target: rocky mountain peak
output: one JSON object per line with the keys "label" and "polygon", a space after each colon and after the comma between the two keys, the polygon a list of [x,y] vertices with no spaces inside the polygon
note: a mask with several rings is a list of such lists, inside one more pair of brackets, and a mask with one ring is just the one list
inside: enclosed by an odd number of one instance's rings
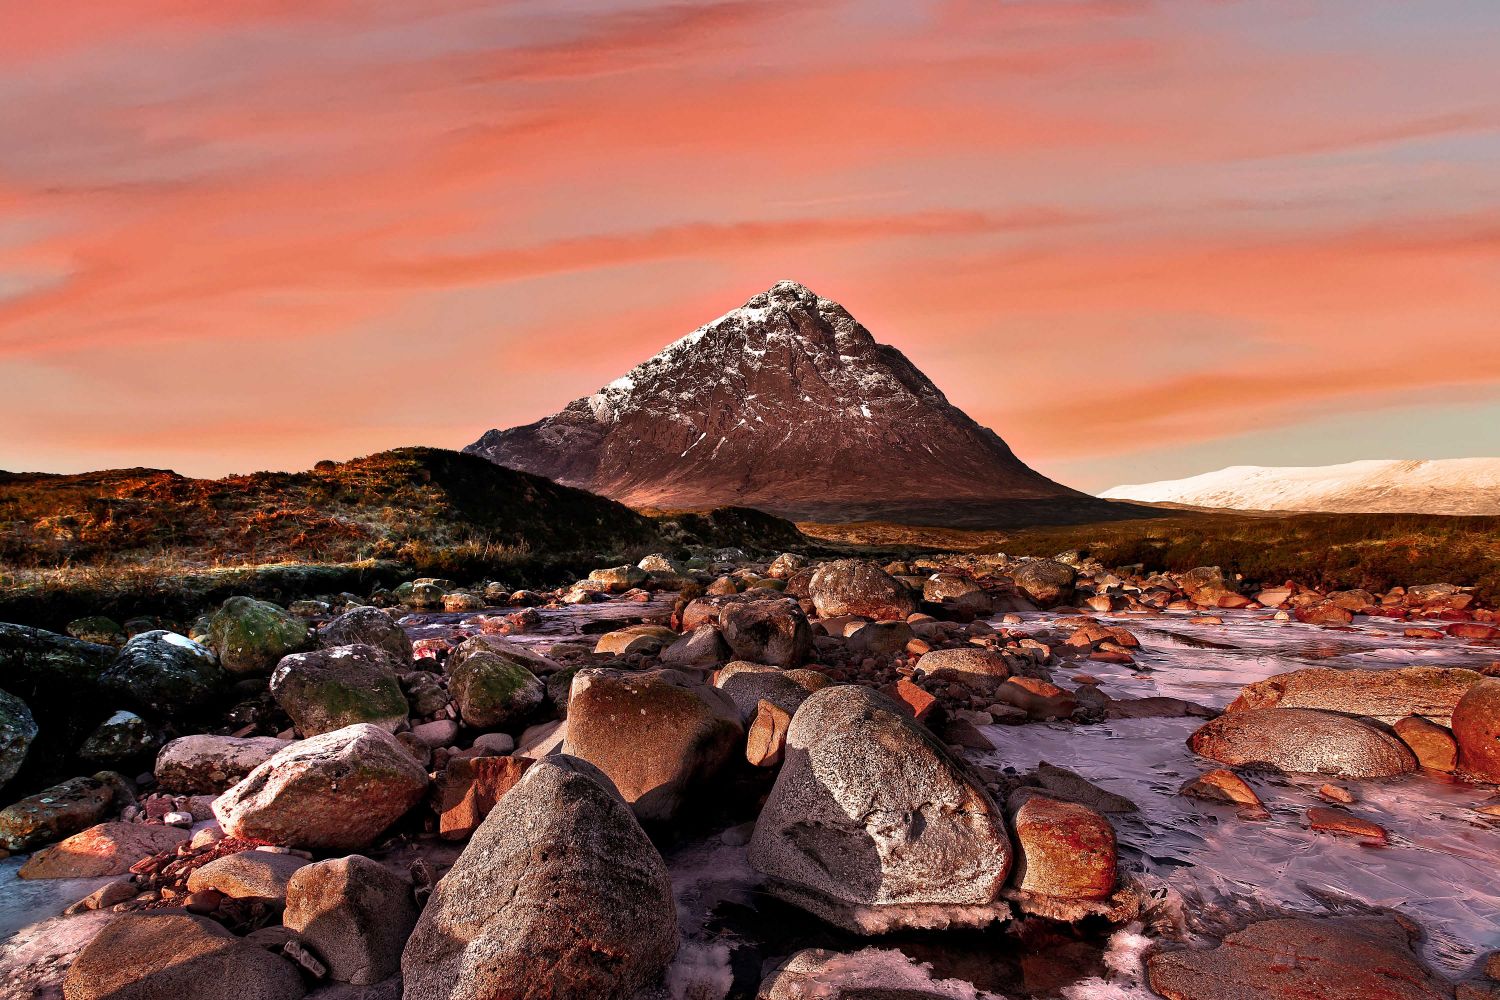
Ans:
{"label": "rocky mountain peak", "polygon": [[879,343],[843,306],[794,281],[781,281],[710,323],[682,337],[624,375],[552,416],[524,427],[490,431],[466,450],[494,461],[589,489],[636,506],[691,508],[738,504],[798,517],[880,516],[901,507],[1084,498],[1022,465],[1000,438],[962,413],[898,349]]}

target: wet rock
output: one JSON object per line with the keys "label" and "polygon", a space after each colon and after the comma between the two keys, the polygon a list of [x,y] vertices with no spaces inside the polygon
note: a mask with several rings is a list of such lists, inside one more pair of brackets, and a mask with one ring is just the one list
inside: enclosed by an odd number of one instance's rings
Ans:
{"label": "wet rock", "polygon": [[812,648],[811,628],[805,615],[795,600],[772,599],[730,603],[721,607],[719,621],[724,639],[735,658],[784,667],[797,667],[806,660]]}
{"label": "wet rock", "polygon": [[770,891],[832,923],[860,934],[878,933],[902,927],[984,925],[1008,912],[999,897],[1011,865],[1011,844],[998,808],[988,794],[927,730],[910,720],[900,707],[870,688],[850,685],[827,688],[809,697],[792,718],[782,770],[757,822],[750,848],[751,865],[767,876]]}
{"label": "wet rock", "polygon": [[1046,608],[1064,604],[1072,599],[1077,572],[1072,566],[1049,559],[1036,559],[1022,563],[1012,575],[1015,586],[1021,594],[1041,607]]}
{"label": "wet rock", "polygon": [[31,746],[38,733],[38,728],[30,710],[23,700],[0,690],[0,788],[4,787],[22,767]]}
{"label": "wet rock", "polygon": [[742,718],[747,720],[754,713],[759,702],[766,699],[776,705],[790,716],[810,694],[832,684],[826,675],[812,670],[786,670],[763,664],[737,660],[726,665],[715,676],[714,685],[731,699],[739,710]]}
{"label": "wet rock", "polygon": [[569,702],[567,733],[562,752],[589,762],[606,774],[643,822],[667,822],[676,815],[690,792],[718,773],[736,755],[744,733],[740,712],[726,694],[674,671],[662,670],[633,674],[607,669],[588,669],[576,674]]}
{"label": "wet rock", "polygon": [[1485,678],[1471,687],[1453,710],[1452,719],[1452,732],[1458,746],[1460,763],[1464,770],[1486,781],[1500,781],[1500,678]]}
{"label": "wet rock", "polygon": [[947,601],[956,601],[969,595],[983,592],[979,584],[968,577],[957,573],[940,572],[930,575],[923,583],[923,600],[933,604],[941,604]]}
{"label": "wet rock", "polygon": [[1073,694],[1046,681],[1035,678],[1022,676],[1009,678],[995,688],[993,696],[997,702],[1023,709],[1030,718],[1037,720],[1063,719],[1071,716],[1077,707],[1077,699]]}
{"label": "wet rock", "polygon": [[306,992],[295,966],[262,948],[241,941],[214,921],[194,915],[165,912],[161,913],[128,913],[117,917],[83,949],[68,972],[63,988],[64,1000],[183,1000],[222,995],[231,984],[235,1000],[299,1000]]}
{"label": "wet rock", "polygon": [[60,840],[93,826],[101,821],[115,801],[116,793],[112,785],[95,777],[75,777],[15,802],[0,811],[0,847],[13,852],[25,851]]}
{"label": "wet rock", "polygon": [[1021,891],[1064,900],[1102,900],[1112,896],[1116,886],[1117,853],[1114,828],[1104,816],[1081,804],[1062,801],[1022,790],[1022,800],[1013,817],[1017,848],[1017,886]]}
{"label": "wet rock", "polygon": [[407,721],[408,703],[397,680],[398,662],[382,648],[368,645],[345,645],[284,656],[270,677],[269,689],[278,704],[291,717],[298,733],[307,738],[358,723],[369,723],[393,732]]}
{"label": "wet rock", "polygon": [[289,883],[294,874],[311,862],[300,855],[248,849],[220,857],[194,870],[187,881],[186,888],[193,893],[214,890],[227,897],[238,899],[269,899],[281,906],[286,900]]}
{"label": "wet rock", "polygon": [[1394,731],[1411,750],[1422,768],[1450,773],[1457,768],[1458,748],[1452,733],[1446,728],[1419,716],[1410,716],[1396,722],[1393,727]]}
{"label": "wet rock", "polygon": [[793,954],[767,973],[756,994],[756,1000],[947,1000],[978,995],[971,984],[957,980],[935,980],[899,951],[867,948],[847,955],[820,949],[805,949]]}
{"label": "wet rock", "polygon": [[1438,1000],[1449,995],[1447,987],[1412,954],[1410,937],[1403,926],[1390,917],[1346,917],[1325,919],[1295,918],[1260,921],[1226,937],[1220,946],[1210,949],[1187,949],[1156,954],[1147,962],[1150,986],[1169,1000],[1306,1000]]}
{"label": "wet rock", "polygon": [[290,614],[275,604],[246,597],[231,597],[211,617],[206,643],[215,651],[224,670],[235,675],[268,674],[286,655],[306,648],[311,638],[306,622]]}
{"label": "wet rock", "polygon": [[94,826],[35,853],[19,871],[20,878],[27,879],[91,878],[126,874],[131,866],[141,859],[172,848],[189,838],[189,832],[175,827],[116,822],[110,822]]}
{"label": "wet rock", "polygon": [[1354,837],[1370,842],[1384,844],[1388,842],[1388,835],[1384,828],[1373,822],[1340,810],[1323,807],[1310,807],[1306,813],[1312,830],[1327,832]]}
{"label": "wet rock", "polygon": [[1202,800],[1224,802],[1247,807],[1256,811],[1264,811],[1263,803],[1252,787],[1234,772],[1226,769],[1214,769],[1190,780],[1181,787],[1180,794]]}
{"label": "wet rock", "polygon": [[1205,724],[1188,739],[1189,747],[1201,756],[1236,767],[1265,767],[1291,773],[1326,773],[1351,778],[1387,777],[1414,771],[1417,760],[1397,737],[1370,722],[1336,713],[1300,708],[1249,709],[1226,714]]}
{"label": "wet rock", "polygon": [[439,803],[439,832],[444,839],[461,840],[470,836],[480,825],[505,793],[515,786],[533,761],[524,757],[497,756],[487,757],[457,758],[449,763],[442,777]]}
{"label": "wet rock", "polygon": [[1349,625],[1353,619],[1353,614],[1347,609],[1328,603],[1297,607],[1293,613],[1298,621],[1305,624],[1328,625]]}
{"label": "wet rock", "polygon": [[272,737],[241,738],[211,735],[194,735],[179,738],[166,744],[157,755],[154,771],[158,784],[166,791],[190,794],[217,794],[237,783],[271,756],[288,747],[288,742]]}
{"label": "wet rock", "polygon": [[313,850],[356,850],[364,847],[423,798],[429,782],[425,770],[393,736],[377,726],[358,724],[296,743],[277,753],[213,802],[213,811],[227,835]]}
{"label": "wet rock", "polygon": [[656,983],[677,949],[678,934],[671,882],[665,864],[631,813],[597,769],[571,758],[553,757],[534,765],[492,811],[447,876],[438,883],[407,944],[401,960],[405,1000],[552,1000],[565,997],[623,1000]]}
{"label": "wet rock", "polygon": [[326,964],[331,979],[356,985],[371,985],[382,981],[399,972],[401,952],[418,918],[410,881],[369,858],[354,855],[310,864],[296,871],[288,884],[283,924],[300,936]]}
{"label": "wet rock", "polygon": [[1280,674],[1246,686],[1225,711],[1231,712],[1265,708],[1312,708],[1371,717],[1390,724],[1408,716],[1418,715],[1446,725],[1461,697],[1482,677],[1478,672],[1460,668],[1418,666],[1395,669],[1338,669],[1315,667]]}
{"label": "wet rock", "polygon": [[911,591],[875,564],[863,560],[846,559],[823,564],[816,569],[809,582],[809,593],[819,616],[823,618],[855,614],[877,620],[903,620],[916,610],[916,601]]}
{"label": "wet rock", "polygon": [[381,610],[373,607],[356,607],[333,619],[317,631],[317,644],[322,648],[356,645],[372,646],[384,650],[396,661],[398,670],[410,668],[414,661],[412,643],[405,631]]}
{"label": "wet rock", "polygon": [[1103,789],[1070,770],[1041,761],[1034,776],[1038,783],[1053,797],[1084,805],[1098,812],[1108,814],[1138,812],[1138,806],[1129,799]]}
{"label": "wet rock", "polygon": [[122,648],[114,661],[101,677],[102,688],[118,699],[157,716],[172,717],[204,706],[220,694],[226,686],[226,676],[212,651],[184,636],[162,630],[153,630],[133,636]]}
{"label": "wet rock", "polygon": [[476,728],[516,728],[531,717],[545,700],[546,692],[544,684],[525,667],[493,651],[482,649],[451,659],[447,665],[450,692],[458,706],[464,724]]}

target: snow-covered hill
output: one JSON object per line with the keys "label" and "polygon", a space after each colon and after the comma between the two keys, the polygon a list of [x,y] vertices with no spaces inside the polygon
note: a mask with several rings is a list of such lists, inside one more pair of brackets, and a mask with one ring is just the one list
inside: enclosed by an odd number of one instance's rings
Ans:
{"label": "snow-covered hill", "polygon": [[1433,460],[1370,460],[1320,467],[1277,467],[1235,466],[1189,478],[1146,484],[1118,486],[1099,494],[1102,498],[1218,508],[1342,512],[1411,512],[1439,514],[1500,515],[1500,457]]}

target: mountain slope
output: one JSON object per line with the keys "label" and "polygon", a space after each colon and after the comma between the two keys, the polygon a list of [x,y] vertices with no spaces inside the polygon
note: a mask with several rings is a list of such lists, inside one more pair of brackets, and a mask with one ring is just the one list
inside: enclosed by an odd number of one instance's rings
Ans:
{"label": "mountain slope", "polygon": [[1500,457],[1438,460],[1374,460],[1319,467],[1272,467],[1238,466],[1184,479],[1145,484],[1117,486],[1099,495],[1105,498],[1152,503],[1171,503],[1202,507],[1260,510],[1481,515],[1500,514]]}
{"label": "mountain slope", "polygon": [[1006,506],[1026,520],[1077,519],[1077,507],[1094,519],[1110,516],[1110,507],[1048,479],[1024,465],[998,436],[951,405],[935,385],[894,347],[879,344],[842,306],[786,280],[668,347],[621,378],[551,416],[523,427],[490,431],[465,450],[507,466],[539,474],[640,507],[679,508],[745,505],[804,520],[935,519],[994,520]]}

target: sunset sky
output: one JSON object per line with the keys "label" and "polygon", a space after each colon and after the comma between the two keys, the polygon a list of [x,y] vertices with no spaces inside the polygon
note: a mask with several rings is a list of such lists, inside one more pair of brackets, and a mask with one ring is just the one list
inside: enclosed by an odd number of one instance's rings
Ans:
{"label": "sunset sky", "polygon": [[1316,464],[1365,458],[1500,455],[1500,3],[1495,0],[1100,0],[628,3],[593,0],[116,0],[70,3],[0,0],[0,468],[58,471],[146,464],[198,475],[301,467],[409,443],[462,447],[488,428],[532,421],[595,389],[667,343],[784,277],[838,300],[1041,471],[1083,489],[1187,475],[1231,464]]}

